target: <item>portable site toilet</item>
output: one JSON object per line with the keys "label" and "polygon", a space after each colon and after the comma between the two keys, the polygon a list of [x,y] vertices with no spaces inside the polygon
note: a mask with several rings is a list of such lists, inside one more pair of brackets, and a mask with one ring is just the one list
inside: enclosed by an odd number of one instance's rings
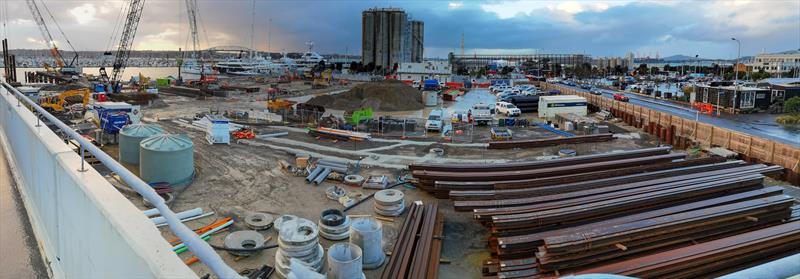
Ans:
{"label": "portable site toilet", "polygon": [[539,118],[554,118],[559,113],[572,113],[579,116],[586,116],[588,113],[588,103],[586,98],[575,95],[555,95],[553,96],[541,96],[538,103],[539,107],[538,114]]}

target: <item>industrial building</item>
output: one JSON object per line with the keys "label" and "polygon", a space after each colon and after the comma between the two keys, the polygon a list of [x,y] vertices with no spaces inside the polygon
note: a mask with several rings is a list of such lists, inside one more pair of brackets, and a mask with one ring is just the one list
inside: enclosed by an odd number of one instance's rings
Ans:
{"label": "industrial building", "polygon": [[583,54],[527,54],[517,55],[495,54],[459,54],[450,53],[447,57],[455,69],[460,69],[475,70],[483,68],[490,64],[501,60],[514,65],[524,65],[532,69],[540,69],[542,74],[554,70],[559,67],[569,67],[592,62],[591,56]]}
{"label": "industrial building", "polygon": [[792,50],[776,53],[769,53],[759,54],[754,57],[752,62],[750,65],[754,71],[758,71],[763,70],[768,73],[781,73],[790,71],[796,68],[800,68],[800,50]]}
{"label": "industrial building", "polygon": [[391,69],[396,63],[411,62],[422,62],[424,47],[424,23],[416,20],[410,20],[408,15],[404,10],[396,8],[374,8],[362,12],[362,63],[366,65],[373,63],[377,69]]}
{"label": "industrial building", "polygon": [[709,103],[722,109],[731,110],[756,109],[766,110],[772,103],[769,89],[763,88],[739,86],[722,86],[696,85],[694,92],[690,98],[690,102],[696,102]]}
{"label": "industrial building", "polygon": [[440,81],[450,81],[450,77],[452,74],[452,69],[450,64],[445,61],[427,61],[420,63],[414,62],[400,63],[396,74],[398,79],[403,80],[419,81],[429,79],[436,79]]}

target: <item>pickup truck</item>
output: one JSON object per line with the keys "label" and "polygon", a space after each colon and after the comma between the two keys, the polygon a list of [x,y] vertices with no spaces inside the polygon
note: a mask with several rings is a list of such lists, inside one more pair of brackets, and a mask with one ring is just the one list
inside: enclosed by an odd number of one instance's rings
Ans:
{"label": "pickup truck", "polygon": [[429,115],[428,118],[425,123],[425,127],[427,131],[436,131],[441,132],[442,129],[444,125],[443,119],[444,115],[444,111],[442,110],[436,109],[438,110],[432,110]]}
{"label": "pickup truck", "polygon": [[494,120],[491,113],[491,109],[488,104],[482,103],[476,103],[471,109],[471,114],[473,119],[476,124],[481,125],[485,125],[490,123]]}
{"label": "pickup truck", "polygon": [[514,105],[510,103],[506,102],[498,102],[495,107],[498,114],[504,114],[507,116],[518,116],[521,114],[521,110]]}

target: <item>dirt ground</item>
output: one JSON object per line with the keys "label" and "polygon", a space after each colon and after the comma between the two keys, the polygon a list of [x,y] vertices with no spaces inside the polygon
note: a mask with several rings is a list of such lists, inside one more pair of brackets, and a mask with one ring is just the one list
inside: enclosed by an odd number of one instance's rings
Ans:
{"label": "dirt ground", "polygon": [[[276,217],[282,214],[296,215],[316,222],[323,210],[330,208],[343,208],[338,202],[327,199],[324,190],[331,185],[340,185],[350,194],[366,195],[376,190],[352,187],[330,180],[318,186],[306,183],[303,177],[293,176],[284,171],[278,161],[294,164],[294,155],[264,145],[295,148],[302,151],[317,152],[324,156],[354,160],[365,157],[360,175],[388,175],[394,179],[404,171],[398,169],[375,166],[383,163],[403,166],[413,162],[450,160],[482,162],[492,158],[499,161],[516,160],[527,160],[555,155],[561,147],[541,148],[510,151],[491,151],[479,146],[393,140],[377,140],[367,145],[352,147],[353,143],[314,138],[297,130],[290,130],[290,135],[273,141],[259,140],[246,140],[228,145],[210,145],[205,141],[203,132],[168,120],[158,122],[169,132],[187,134],[193,139],[196,173],[194,182],[178,193],[171,207],[177,212],[197,207],[216,212],[214,216],[185,223],[191,228],[199,228],[225,216],[231,216],[238,220],[252,211],[269,213]],[[444,244],[441,257],[449,262],[440,266],[439,278],[480,278],[481,261],[489,256],[486,247],[487,231],[467,213],[453,211],[452,201],[435,199],[427,193],[409,186],[396,187],[406,194],[405,202],[437,203],[445,215]],[[654,145],[647,138],[641,139],[618,139],[610,143],[567,146],[577,150],[581,155],[621,149],[631,149]],[[275,250],[271,249],[240,260],[225,252],[220,252],[224,260],[237,270],[259,267],[263,264],[274,265]],[[390,222],[383,221],[384,251],[391,251],[405,215]],[[225,235],[232,231],[247,229],[241,221],[236,221],[232,228],[212,237],[209,242],[221,246]],[[371,201],[366,201],[347,213],[351,215],[374,214]],[[200,262],[191,266],[200,276],[211,272]],[[428,151],[435,146],[445,148],[445,155],[439,158]],[[383,269],[364,271],[369,278],[377,277]],[[134,194],[129,194],[131,200],[144,210],[141,199]],[[274,244],[278,234],[272,229],[261,232],[271,237]],[[168,227],[161,227],[166,240],[174,237]],[[328,247],[335,242],[321,239],[322,247]],[[185,260],[192,256],[187,252],[179,256]],[[363,155],[355,155],[351,152],[363,152]]]}
{"label": "dirt ground", "polygon": [[[190,118],[195,114],[213,107],[221,109],[264,109],[260,94],[242,93],[227,99],[196,100],[177,96],[166,96],[163,100],[168,106],[144,109],[147,120],[153,122],[156,114],[160,120],[156,122],[171,133],[186,133],[194,142],[195,179],[191,185],[178,191],[172,209],[177,212],[197,207],[216,212],[214,216],[185,223],[191,228],[199,228],[225,216],[230,216],[237,220],[231,228],[211,237],[210,243],[221,246],[225,236],[232,231],[247,229],[240,219],[248,212],[266,212],[276,217],[283,214],[291,214],[317,222],[322,211],[331,208],[343,209],[343,206],[325,196],[325,188],[334,185],[342,186],[350,195],[366,195],[375,191],[345,185],[328,179],[319,186],[305,183],[304,177],[295,176],[285,171],[281,165],[294,165],[296,152],[316,157],[344,160],[360,164],[359,174],[366,177],[372,175],[388,175],[394,180],[404,173],[403,168],[409,164],[422,162],[455,163],[485,163],[548,159],[557,155],[558,150],[565,148],[575,149],[579,155],[583,155],[656,146],[658,142],[652,137],[616,121],[608,123],[619,137],[610,142],[571,145],[515,150],[486,150],[485,144],[488,127],[477,128],[475,143],[444,143],[439,136],[417,140],[391,138],[378,138],[365,142],[348,142],[310,137],[303,129],[286,127],[255,127],[257,134],[288,130],[288,136],[265,139],[243,140],[226,145],[209,145],[204,138],[204,132],[177,122],[173,118]],[[455,212],[451,200],[438,200],[425,192],[410,186],[398,186],[406,195],[405,202],[437,203],[445,215],[444,240],[441,258],[447,262],[440,265],[439,278],[480,278],[481,261],[488,257],[486,229],[475,221],[469,212]],[[275,248],[241,259],[220,251],[224,260],[236,270],[257,268],[264,264],[274,266]],[[390,252],[404,219],[404,215],[389,222],[383,220],[383,251]],[[516,132],[517,139],[553,137],[552,133],[537,127],[526,127]],[[375,215],[370,199],[346,213],[352,215]],[[197,263],[190,267],[201,276],[211,272],[203,263]],[[134,193],[124,192],[137,206],[144,209],[141,199]],[[272,238],[270,244],[276,243],[277,235],[273,228],[260,232]],[[364,271],[368,278],[375,278],[383,271],[379,269]],[[166,226],[160,229],[167,240],[175,238]],[[429,151],[433,147],[443,148],[445,152],[441,157]],[[327,248],[335,242],[321,239],[322,246]],[[106,151],[116,156],[115,146],[108,146]],[[189,251],[179,255],[184,260],[192,256]]]}

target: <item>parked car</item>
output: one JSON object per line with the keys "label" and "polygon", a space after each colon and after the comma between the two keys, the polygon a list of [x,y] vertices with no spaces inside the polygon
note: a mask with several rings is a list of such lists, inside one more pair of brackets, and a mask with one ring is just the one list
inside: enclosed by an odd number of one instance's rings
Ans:
{"label": "parked car", "polygon": [[426,121],[425,126],[426,130],[429,131],[434,131],[441,132],[442,129],[444,124],[443,120],[444,118],[444,111],[442,110],[437,109],[431,111]]}
{"label": "parked car", "polygon": [[582,84],[578,86],[582,89],[584,89],[588,90],[592,88],[592,85],[588,84]]}
{"label": "parked car", "polygon": [[589,88],[590,93],[594,94],[595,95],[602,95],[602,91],[599,88],[593,87],[590,90]]}
{"label": "parked car", "polygon": [[628,102],[630,98],[620,93],[615,93],[613,96],[615,100],[624,102]]}
{"label": "parked car", "polygon": [[508,102],[500,102],[496,103],[495,108],[498,114],[504,114],[507,116],[518,116],[521,114],[521,110],[514,105]]}
{"label": "parked car", "polygon": [[521,96],[520,94],[516,93],[509,93],[511,94],[506,94],[500,97],[499,100],[499,101],[504,102],[510,102],[513,97]]}

